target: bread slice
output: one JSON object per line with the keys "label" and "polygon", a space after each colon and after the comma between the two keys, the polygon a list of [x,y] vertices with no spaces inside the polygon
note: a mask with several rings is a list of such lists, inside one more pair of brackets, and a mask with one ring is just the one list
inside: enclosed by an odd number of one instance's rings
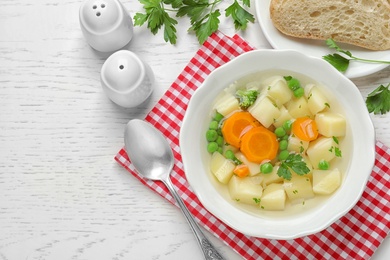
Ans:
{"label": "bread slice", "polygon": [[351,44],[372,50],[385,50],[390,49],[390,0],[271,0],[270,5],[270,15],[274,25],[278,30],[284,34],[294,37],[325,40],[331,38],[338,42],[342,42]]}

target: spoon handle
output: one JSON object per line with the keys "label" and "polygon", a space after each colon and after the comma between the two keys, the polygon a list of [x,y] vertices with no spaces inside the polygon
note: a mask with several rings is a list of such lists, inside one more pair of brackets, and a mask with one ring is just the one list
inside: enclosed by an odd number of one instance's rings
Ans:
{"label": "spoon handle", "polygon": [[178,194],[175,189],[172,183],[170,178],[169,177],[165,180],[163,180],[164,183],[168,188],[175,199],[179,205],[185,217],[196,237],[204,255],[205,260],[222,260],[224,259],[213,246],[206,237],[203,233],[191,214]]}

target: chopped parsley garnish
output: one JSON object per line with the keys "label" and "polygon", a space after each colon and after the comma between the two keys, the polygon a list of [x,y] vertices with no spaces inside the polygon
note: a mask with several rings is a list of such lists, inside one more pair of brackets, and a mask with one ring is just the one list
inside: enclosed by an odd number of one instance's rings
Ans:
{"label": "chopped parsley garnish", "polygon": [[334,151],[337,158],[338,157],[342,157],[342,153],[340,149],[337,147],[336,146]]}
{"label": "chopped parsley garnish", "polygon": [[307,165],[303,160],[302,156],[300,154],[292,153],[285,159],[285,160],[281,162],[280,167],[279,167],[277,172],[278,176],[279,176],[287,180],[291,180],[292,176],[291,170],[295,172],[296,174],[300,175],[304,175],[310,172],[310,170],[307,166]]}

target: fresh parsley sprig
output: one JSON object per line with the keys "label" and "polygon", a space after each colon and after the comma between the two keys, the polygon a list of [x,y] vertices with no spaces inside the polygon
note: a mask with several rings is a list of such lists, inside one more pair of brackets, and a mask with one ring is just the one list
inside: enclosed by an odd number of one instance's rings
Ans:
{"label": "fresh parsley sprig", "polygon": [[292,176],[290,169],[292,170],[299,175],[304,175],[310,172],[310,170],[307,166],[307,164],[303,161],[303,157],[299,154],[295,153],[291,153],[284,161],[282,161],[279,167],[277,172],[278,176],[279,176],[287,180],[291,180]]}
{"label": "fresh parsley sprig", "polygon": [[134,26],[141,26],[147,22],[147,26],[154,35],[164,26],[164,39],[167,43],[168,41],[172,44],[175,44],[177,39],[175,26],[179,23],[168,14],[168,10],[165,5],[171,5],[172,8],[178,8],[181,4],[180,0],[177,1],[173,0],[138,0],[143,6],[145,10],[145,13],[136,13],[134,17]]}
{"label": "fresh parsley sprig", "polygon": [[[376,63],[386,64],[390,64],[390,61],[364,59],[353,56],[351,52],[343,49],[338,46],[336,42],[332,39],[327,39],[326,42],[329,48],[335,49],[336,51],[348,56],[346,57],[336,53],[323,56],[323,59],[327,61],[332,65],[339,71],[344,72],[348,69],[351,60],[358,61]],[[366,99],[366,105],[368,109],[369,113],[380,114],[385,114],[390,111],[390,92],[389,88],[390,86],[390,82],[387,86],[381,85],[370,93],[368,95]]]}
{"label": "fresh parsley sprig", "polygon": [[225,9],[226,18],[230,16],[233,20],[235,27],[236,30],[244,30],[247,28],[248,22],[249,22],[253,23],[255,20],[253,15],[243,8],[243,6],[250,7],[250,0],[242,0],[242,4],[241,6],[237,0],[235,0],[232,5],[231,5]]}
{"label": "fresh parsley sprig", "polygon": [[192,0],[183,0],[183,6],[179,8],[179,9],[176,15],[178,17],[188,16],[190,19],[191,27],[187,30],[195,33],[198,39],[199,43],[203,44],[207,40],[208,36],[218,30],[220,21],[219,18],[221,14],[219,10],[220,9],[216,9],[217,4],[222,0],[217,0],[213,2],[209,3],[209,0],[198,0],[200,1]]}
{"label": "fresh parsley sprig", "polygon": [[390,64],[390,61],[377,60],[367,59],[360,58],[353,55],[350,51],[342,49],[342,48],[338,46],[336,42],[332,39],[328,39],[327,38],[326,43],[329,48],[334,49],[338,52],[343,54],[347,56],[347,57],[341,55],[337,53],[331,54],[324,56],[323,55],[323,59],[327,61],[332,65],[338,70],[342,72],[345,72],[348,68],[351,60],[352,61],[357,61],[373,63]]}
{"label": "fresh parsley sprig", "polygon": [[379,114],[384,114],[390,111],[390,92],[389,88],[390,86],[390,82],[386,87],[383,85],[381,85],[369,94],[368,95],[366,99],[366,105],[370,113]]}
{"label": "fresh parsley sprig", "polygon": [[[144,7],[145,13],[136,13],[134,17],[134,25],[141,26],[147,23],[147,26],[153,34],[157,34],[160,29],[164,28],[164,40],[172,44],[176,43],[177,37],[176,26],[179,22],[174,18],[189,17],[191,26],[187,31],[194,32],[200,44],[203,44],[211,34],[217,31],[219,27],[221,12],[217,7],[223,0],[138,0]],[[237,30],[245,30],[249,22],[254,22],[254,16],[244,8],[250,7],[250,0],[234,0],[232,4],[225,9],[225,16],[231,18]]]}

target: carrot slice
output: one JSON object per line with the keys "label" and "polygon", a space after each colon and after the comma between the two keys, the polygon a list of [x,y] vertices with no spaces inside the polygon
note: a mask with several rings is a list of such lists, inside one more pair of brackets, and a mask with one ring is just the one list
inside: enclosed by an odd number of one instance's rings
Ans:
{"label": "carrot slice", "polygon": [[240,141],[243,134],[250,129],[254,127],[260,126],[260,123],[248,112],[237,112],[232,115],[226,119],[222,127],[222,134],[224,138],[227,143],[238,148],[240,147]]}
{"label": "carrot slice", "polygon": [[302,118],[298,118],[293,122],[292,127],[292,132],[295,136],[304,141],[312,141],[318,138],[318,130],[317,125],[315,121],[307,117],[300,117]]}
{"label": "carrot slice", "polygon": [[255,127],[250,130],[242,137],[241,144],[241,151],[249,161],[257,163],[261,163],[265,160],[273,160],[276,156],[279,148],[279,144],[276,136],[273,132],[263,127]]}
{"label": "carrot slice", "polygon": [[248,166],[244,164],[240,164],[242,165],[237,165],[234,170],[233,173],[239,177],[242,178],[248,176],[250,172]]}

